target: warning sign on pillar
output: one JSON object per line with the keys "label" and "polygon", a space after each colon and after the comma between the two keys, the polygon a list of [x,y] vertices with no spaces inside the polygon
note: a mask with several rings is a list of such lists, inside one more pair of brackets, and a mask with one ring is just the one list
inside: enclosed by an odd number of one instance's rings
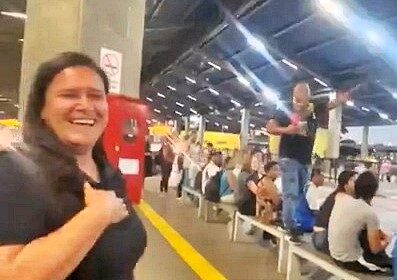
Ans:
{"label": "warning sign on pillar", "polygon": [[109,49],[105,48],[101,48],[100,59],[100,65],[107,75],[109,80],[110,86],[110,93],[120,93],[121,89],[121,80],[122,58],[122,53]]}

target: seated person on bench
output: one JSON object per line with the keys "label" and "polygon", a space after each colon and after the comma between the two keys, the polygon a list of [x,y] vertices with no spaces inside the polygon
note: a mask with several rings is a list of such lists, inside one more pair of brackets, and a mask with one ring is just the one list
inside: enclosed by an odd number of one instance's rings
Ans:
{"label": "seated person on bench", "polygon": [[342,171],[338,178],[338,187],[333,193],[328,196],[318,212],[315,219],[315,224],[313,228],[312,239],[315,248],[321,252],[329,254],[328,233],[328,228],[330,216],[335,203],[335,196],[339,193],[345,193],[349,195],[354,196],[355,177],[357,173],[353,171]]}
{"label": "seated person on bench", "polygon": [[236,164],[236,162],[234,158],[228,157],[225,160],[224,167],[224,171],[222,174],[220,182],[220,188],[219,192],[220,196],[220,201],[223,203],[231,204],[235,204],[235,202],[234,191],[238,189],[237,182],[237,178],[234,172],[233,172],[235,168]]}
{"label": "seated person on bench", "polygon": [[388,272],[388,268],[392,268],[392,261],[385,253],[385,248],[390,244],[390,237],[380,229],[379,220],[371,205],[371,201],[375,195],[379,185],[377,180],[373,173],[368,171],[361,174],[357,179],[355,183],[355,198],[343,192],[337,194],[335,198],[335,204],[330,217],[328,234],[330,254],[337,264],[342,267],[353,271],[366,273],[383,272]]}
{"label": "seated person on bench", "polygon": [[276,186],[274,182],[280,175],[280,169],[278,163],[273,161],[265,165],[264,170],[265,174],[258,183],[257,198],[257,215],[265,224],[269,224],[278,219],[278,210],[280,206],[281,201],[281,197]]}

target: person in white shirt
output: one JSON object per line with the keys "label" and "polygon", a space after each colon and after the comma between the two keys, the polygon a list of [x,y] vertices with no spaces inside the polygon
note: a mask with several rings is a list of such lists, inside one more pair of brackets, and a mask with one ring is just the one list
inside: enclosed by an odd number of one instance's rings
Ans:
{"label": "person in white shirt", "polygon": [[209,162],[205,167],[202,174],[202,192],[204,195],[206,185],[210,179],[210,178],[214,176],[220,171],[221,171],[222,161],[222,154],[219,152],[212,152],[210,156]]}
{"label": "person in white shirt", "polygon": [[328,195],[332,193],[333,189],[329,187],[324,186],[324,176],[322,173],[321,169],[316,168],[312,170],[312,171],[310,184],[306,193],[306,199],[308,203],[310,210],[314,211],[318,211],[325,200],[328,196]]}

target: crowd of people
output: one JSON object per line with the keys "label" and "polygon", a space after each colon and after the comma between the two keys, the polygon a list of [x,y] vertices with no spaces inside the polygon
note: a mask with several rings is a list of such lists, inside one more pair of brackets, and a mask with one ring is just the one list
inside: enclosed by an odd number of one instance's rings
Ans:
{"label": "crowd of people", "polygon": [[[283,111],[278,111],[273,119],[268,122],[267,128],[269,133],[281,135],[281,140],[278,161],[271,161],[269,156],[258,149],[225,152],[215,150],[211,143],[203,147],[197,141],[196,136],[186,138],[185,148],[174,154],[168,162],[167,170],[163,173],[162,186],[167,183],[173,166],[182,173],[185,179],[178,182],[178,197],[183,184],[199,190],[208,200],[212,200],[214,179],[220,202],[234,204],[241,214],[259,217],[265,223],[274,224],[290,234],[290,243],[301,244],[303,233],[311,232],[313,245],[316,249],[331,256],[337,265],[357,272],[376,273],[390,273],[392,266],[392,258],[385,253],[385,249],[390,245],[391,237],[382,230],[377,216],[371,204],[379,186],[378,179],[370,170],[359,173],[347,170],[340,173],[337,187],[331,192],[332,188],[324,186],[325,178],[321,169],[311,168],[313,144],[317,126],[316,117],[309,105],[310,90],[307,84],[300,83],[294,89],[291,111],[293,117],[289,116]],[[166,149],[172,150],[172,145],[165,144],[162,155],[166,156]],[[336,101],[342,103],[347,100],[345,95]],[[339,104],[327,105],[327,109],[332,109]]]}

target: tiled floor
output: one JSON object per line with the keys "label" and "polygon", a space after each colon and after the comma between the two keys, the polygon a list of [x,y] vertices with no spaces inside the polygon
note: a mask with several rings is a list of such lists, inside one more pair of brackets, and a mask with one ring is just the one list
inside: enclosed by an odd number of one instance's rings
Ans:
{"label": "tiled floor", "polygon": [[[173,191],[166,196],[161,197],[158,193],[144,192],[144,200],[151,205],[156,212],[160,215],[177,231],[203,256],[228,279],[233,280],[274,280],[285,279],[285,277],[276,272],[276,250],[262,247],[257,244],[249,244],[233,243],[228,240],[227,230],[225,224],[209,224],[197,218],[197,210],[193,206],[177,201]],[[160,279],[163,280],[183,280],[198,279],[190,269],[172,250],[155,228],[142,217],[145,223],[149,238],[149,243],[147,251],[136,270],[136,280],[142,280]]]}

